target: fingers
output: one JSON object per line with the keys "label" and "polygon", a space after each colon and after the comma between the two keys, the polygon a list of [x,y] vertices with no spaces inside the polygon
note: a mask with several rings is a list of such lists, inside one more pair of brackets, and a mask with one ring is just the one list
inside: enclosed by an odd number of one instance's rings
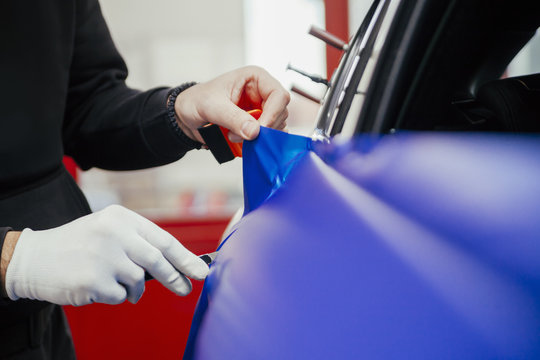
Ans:
{"label": "fingers", "polygon": [[99,280],[95,281],[90,287],[95,289],[95,296],[88,302],[97,302],[109,304],[119,304],[127,300],[134,304],[141,298],[145,289],[144,269],[136,264],[124,253],[116,257],[116,261],[114,265],[114,270],[104,276],[100,276]]}
{"label": "fingers", "polygon": [[127,300],[134,304],[141,298],[145,289],[144,269],[134,263],[126,256],[124,261],[119,264],[119,270],[117,276],[117,282],[121,284],[126,289],[127,295],[126,293]]}
{"label": "fingers", "polygon": [[277,129],[282,124],[287,120],[288,115],[288,111],[286,107],[290,101],[290,97],[288,93],[279,91],[273,91],[267,99],[263,106],[263,111],[259,120],[261,125],[264,126]]}
{"label": "fingers", "polygon": [[[186,276],[199,280],[203,279],[207,276],[209,269],[205,262],[188,250],[171,235],[147,219],[133,212],[129,211],[129,215],[134,224],[138,236],[131,240],[132,244],[127,250],[128,257],[137,264],[148,271],[153,277],[169,289],[179,295],[186,295],[190,293],[192,288],[191,283]],[[135,299],[139,293],[138,287],[131,291],[133,294],[132,299]]]}
{"label": "fingers", "polygon": [[120,304],[125,301],[127,296],[127,292],[126,288],[113,279],[107,280],[103,278],[104,283],[98,288],[96,293],[95,298],[87,300],[82,304],[87,304],[96,302],[113,305]]}
{"label": "fingers", "polygon": [[278,130],[282,130],[282,129],[286,128],[287,124],[286,119],[287,121],[288,115],[288,110],[286,107],[282,112],[276,119],[274,123],[265,126],[271,127]]}
{"label": "fingers", "polygon": [[146,239],[140,238],[139,241],[138,247],[141,251],[130,254],[130,258],[137,264],[145,269],[157,280],[167,288],[178,295],[184,296],[190,293],[192,288],[189,280],[182,274],[164,257],[162,252],[147,242]]}
{"label": "fingers", "polygon": [[139,225],[138,232],[148,243],[160,251],[165,258],[177,269],[181,271],[185,275],[194,279],[201,280],[207,276],[209,269],[205,262],[186,248],[175,238],[170,234],[149,220],[134,213],[138,218]]}
{"label": "fingers", "polygon": [[210,123],[216,124],[225,127],[242,138],[250,140],[258,136],[259,130],[259,123],[252,117],[237,106],[231,98],[230,80],[226,77],[222,76],[210,82],[196,85],[184,91],[177,97],[175,105],[176,112],[179,120],[178,124],[183,131],[190,137],[202,142],[203,141],[197,130],[200,126]]}
{"label": "fingers", "polygon": [[[284,109],[281,114],[277,117],[275,121],[271,124],[265,126],[270,127],[281,131],[288,132],[287,127],[288,110]],[[244,139],[240,136],[239,136],[232,132],[229,132],[228,137],[231,142],[233,142],[238,143],[243,141]],[[262,125],[264,124],[259,124]]]}
{"label": "fingers", "polygon": [[268,98],[264,99],[263,111],[259,120],[257,121],[244,110],[239,108],[230,101],[224,102],[219,105],[212,108],[207,117],[211,122],[230,129],[229,139],[234,142],[239,142],[243,140],[252,140],[256,138],[260,130],[260,125],[280,130],[286,128],[286,121],[288,117],[288,111],[287,106],[290,100],[289,94],[284,90],[277,89],[271,92]]}
{"label": "fingers", "polygon": [[[170,234],[149,220],[130,210],[122,207],[116,206],[115,210],[120,211],[125,222],[124,226],[133,230],[136,232],[135,239],[128,239],[130,245],[126,249],[127,255],[132,259],[132,255],[138,255],[138,253],[146,251],[153,252],[157,250],[161,256],[170,261],[173,266],[184,274],[195,279],[203,279],[207,276],[209,269],[204,261],[187,249],[175,238]],[[141,244],[137,241],[141,239],[145,241]],[[144,243],[152,245],[150,249]],[[127,229],[122,232],[125,234],[129,231]],[[147,269],[146,266],[140,265]]]}
{"label": "fingers", "polygon": [[[258,67],[248,66],[220,76],[208,82],[196,85],[182,92],[176,99],[175,108],[181,129],[190,137],[202,141],[196,129],[207,123],[216,124],[231,130],[230,139],[235,142],[243,140],[252,140],[258,136],[261,125],[277,129],[283,128],[288,116],[287,106],[290,100],[290,95],[277,80],[264,70]],[[258,122],[236,104],[243,103],[244,98],[247,104],[263,108],[261,117]]]}
{"label": "fingers", "polygon": [[245,111],[237,106],[229,100],[225,99],[225,101],[216,101],[206,108],[203,113],[207,121],[227,128],[233,133],[246,140],[253,140],[258,136],[260,128],[259,122]]}
{"label": "fingers", "polygon": [[228,137],[230,141],[235,143],[239,143],[243,141],[243,138],[237,135],[232,132],[229,132],[228,135]]}
{"label": "fingers", "polygon": [[250,100],[256,103],[261,103],[263,111],[259,121],[262,126],[277,128],[287,119],[288,115],[287,106],[290,101],[290,93],[284,89],[278,81],[263,69],[255,67],[249,67],[245,70],[252,73],[253,80],[248,81],[244,88],[245,93]]}
{"label": "fingers", "polygon": [[[205,262],[188,250],[171,235],[149,220],[126,208],[117,206],[108,208],[108,215],[123,220],[121,235],[124,251],[128,259],[116,267],[123,270],[117,272],[117,281],[126,287],[128,299],[134,303],[139,299],[144,289],[144,268],[148,271],[153,277],[169,289],[179,295],[186,295],[191,292],[191,284],[186,275],[195,279],[203,279],[207,276],[209,269]],[[124,263],[131,261],[131,265]]]}

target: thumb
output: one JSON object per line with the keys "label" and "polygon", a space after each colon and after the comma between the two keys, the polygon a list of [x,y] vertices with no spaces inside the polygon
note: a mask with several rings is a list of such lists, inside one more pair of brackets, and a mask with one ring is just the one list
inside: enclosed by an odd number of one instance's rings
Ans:
{"label": "thumb", "polygon": [[258,135],[260,130],[260,126],[259,122],[245,111],[230,101],[225,101],[215,105],[206,115],[206,120],[214,124],[227,128],[233,133],[241,137],[245,140],[254,140]]}

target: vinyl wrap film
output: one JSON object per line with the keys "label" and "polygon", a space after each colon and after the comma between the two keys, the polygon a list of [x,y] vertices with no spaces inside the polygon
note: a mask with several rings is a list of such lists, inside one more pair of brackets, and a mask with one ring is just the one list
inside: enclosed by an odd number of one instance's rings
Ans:
{"label": "vinyl wrap film", "polygon": [[346,143],[310,144],[309,140],[287,142],[282,138],[292,136],[265,129],[256,141],[244,144],[246,212],[223,245],[206,281],[193,322],[184,359],[198,359],[461,358],[540,358],[540,141],[538,137],[515,135],[404,133],[378,138],[360,137]]}

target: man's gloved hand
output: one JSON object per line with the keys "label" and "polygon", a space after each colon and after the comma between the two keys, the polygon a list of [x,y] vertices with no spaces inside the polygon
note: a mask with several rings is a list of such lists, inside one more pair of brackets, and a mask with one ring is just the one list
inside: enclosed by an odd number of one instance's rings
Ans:
{"label": "man's gloved hand", "polygon": [[33,231],[27,228],[21,233],[6,272],[6,290],[10,299],[25,298],[43,300],[62,305],[81,305],[97,302],[111,304],[121,303],[127,299],[136,304],[145,289],[144,269],[169,289],[179,295],[187,295],[191,290],[191,284],[186,276],[196,279],[205,279],[209,269],[205,262],[186,249],[171,235],[150,221],[123,207],[115,205],[59,227],[42,231]]}
{"label": "man's gloved hand", "polygon": [[[263,69],[255,66],[248,66],[224,74],[210,81],[193,86],[180,93],[176,99],[175,108],[179,127],[194,140],[204,142],[197,130],[201,126],[210,123],[219,125],[230,130],[229,137],[232,141],[252,140],[258,136],[260,125],[281,130],[286,129],[288,113],[287,106],[290,100],[290,94],[283,88],[279,82]],[[262,114],[258,122],[235,104],[246,102],[252,106],[262,109]]]}

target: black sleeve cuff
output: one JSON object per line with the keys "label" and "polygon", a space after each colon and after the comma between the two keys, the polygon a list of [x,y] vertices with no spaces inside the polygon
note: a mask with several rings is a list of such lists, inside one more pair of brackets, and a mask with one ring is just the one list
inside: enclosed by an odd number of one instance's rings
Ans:
{"label": "black sleeve cuff", "polygon": [[[171,89],[160,89],[156,91],[148,98],[144,108],[141,127],[142,134],[148,146],[159,158],[168,159],[172,161],[177,160],[188,151],[194,149],[200,149],[202,144],[189,138],[179,127],[173,113],[171,118],[167,108],[167,101],[171,93],[182,91],[196,83],[188,83],[180,87]],[[145,121],[144,119],[150,119]]]}

